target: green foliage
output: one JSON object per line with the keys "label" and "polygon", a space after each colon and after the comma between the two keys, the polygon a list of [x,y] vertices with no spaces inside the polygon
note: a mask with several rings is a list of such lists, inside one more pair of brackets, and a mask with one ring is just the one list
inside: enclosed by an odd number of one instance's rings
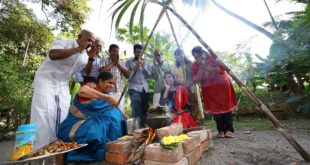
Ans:
{"label": "green foliage", "polygon": [[[129,33],[130,37],[133,36],[134,26],[134,20],[136,13],[137,10],[140,10],[139,27],[140,32],[138,33],[139,35],[140,40],[143,41],[140,43],[142,43],[146,40],[144,40],[147,35],[143,35],[145,34],[143,30],[144,30],[144,12],[148,3],[148,1],[144,0],[136,0],[134,4],[134,0],[127,0],[123,1],[119,0],[112,5],[110,9],[117,7],[112,11],[111,15],[112,21],[111,26],[111,30],[114,23],[115,23],[115,31],[117,32],[119,27],[119,25],[123,17],[127,10],[129,10],[129,9],[132,5],[133,7],[131,11],[129,25],[128,23],[129,29]],[[114,22],[115,17],[116,19],[116,21]]]}
{"label": "green foliage", "polygon": [[266,73],[271,76],[269,76],[269,83],[276,83],[278,86],[283,87],[287,86],[290,92],[293,96],[288,99],[287,103],[292,103],[300,105],[297,110],[306,112],[310,112],[309,111],[310,100],[305,87],[305,83],[309,83],[310,67],[310,21],[310,6],[308,2],[305,11],[297,14],[292,20],[290,24],[286,24],[287,26],[280,28],[274,35],[273,43],[270,49],[270,54],[267,59],[268,63],[265,64],[271,69]]}
{"label": "green foliage", "polygon": [[43,58],[42,56],[30,56],[27,60],[25,67],[21,67],[20,63],[17,57],[14,57],[14,55],[5,55],[0,52],[0,89],[1,93],[0,100],[0,113],[4,116],[9,114],[7,113],[11,113],[9,118],[13,119],[12,123],[8,123],[14,127],[18,126],[22,122],[27,122],[29,119],[31,102],[32,92],[32,88],[31,88],[34,76],[34,74],[37,69]]}
{"label": "green foliage", "polygon": [[35,72],[38,68],[43,59],[46,54],[48,47],[54,38],[51,32],[51,29],[47,27],[47,25],[37,20],[31,10],[27,9],[24,4],[15,1],[9,2],[4,0],[0,16],[0,71],[0,116],[5,116],[7,127],[15,127],[24,122],[28,122],[29,120],[32,92],[32,84]]}
{"label": "green foliage", "polygon": [[33,53],[34,54],[45,55],[48,45],[52,42],[53,38],[51,31],[47,26],[47,25],[37,20],[34,16],[31,10],[29,10],[22,4],[17,2],[15,3],[10,3],[5,1],[1,10],[0,21],[0,39],[1,51],[6,54],[18,54],[19,58],[23,58],[28,44],[29,44],[28,52],[29,54]]}
{"label": "green foliage", "polygon": [[[151,38],[145,52],[145,56],[149,63],[151,64],[153,63],[152,58],[153,60],[153,52],[156,50],[160,50],[163,54],[163,60],[168,62],[172,64],[174,60],[173,53],[176,47],[176,45],[170,34],[169,34],[162,32],[156,32]],[[148,34],[150,30],[146,27],[143,28],[144,38],[143,40],[140,39],[140,26],[138,25],[133,26],[133,29],[132,34],[130,34],[129,27],[128,23],[126,27],[127,28],[120,28],[118,29],[117,38],[119,41],[125,42],[132,45],[139,43],[143,43],[141,42],[147,39],[149,34]]]}
{"label": "green foliage", "polygon": [[[81,25],[82,25],[86,22],[87,16],[91,10],[89,6],[87,4],[88,0],[34,0],[31,2],[42,4],[42,10],[45,14],[48,20],[48,23],[55,22],[55,25],[52,27],[56,29],[61,29],[61,31],[65,32],[69,32],[73,34],[78,34],[80,30]],[[53,21],[49,21],[51,17]]]}

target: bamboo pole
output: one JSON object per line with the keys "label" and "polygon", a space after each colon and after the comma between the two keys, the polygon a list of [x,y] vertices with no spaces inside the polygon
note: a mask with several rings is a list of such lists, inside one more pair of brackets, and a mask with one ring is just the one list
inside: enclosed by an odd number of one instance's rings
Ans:
{"label": "bamboo pole", "polygon": [[170,25],[174,38],[176,42],[178,48],[182,48],[181,47],[177,39],[173,25],[169,15],[167,11],[165,11],[166,15],[168,19],[168,21]]}
{"label": "bamboo pole", "polygon": [[188,28],[194,35],[198,40],[210,53],[225,69],[226,71],[234,80],[246,95],[257,105],[262,112],[266,114],[276,128],[284,137],[295,149],[303,158],[306,162],[310,162],[310,156],[307,152],[307,151],[303,149],[300,145],[289,132],[283,128],[283,126],[279,121],[269,110],[244,84],[241,81],[228,67],[228,66],[223,63],[221,59],[219,59],[217,55],[215,53],[206,43],[194,29],[177,13],[171,8],[168,6],[158,2],[156,2],[165,8],[170,11]]}

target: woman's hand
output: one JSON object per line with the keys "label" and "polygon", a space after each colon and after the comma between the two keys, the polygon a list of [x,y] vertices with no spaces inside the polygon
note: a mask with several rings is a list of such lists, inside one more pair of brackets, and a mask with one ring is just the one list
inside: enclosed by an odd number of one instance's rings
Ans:
{"label": "woman's hand", "polygon": [[177,117],[177,115],[173,113],[172,112],[171,117],[172,120]]}
{"label": "woman's hand", "polygon": [[113,107],[117,107],[118,105],[118,100],[117,100],[114,98],[110,96],[105,100],[108,101]]}
{"label": "woman's hand", "polygon": [[123,113],[123,116],[125,120],[129,119],[129,116],[127,114]]}
{"label": "woman's hand", "polygon": [[164,83],[165,89],[169,89],[170,87],[166,82],[165,80]]}
{"label": "woman's hand", "polygon": [[176,114],[179,115],[184,112],[183,109],[181,109],[177,111]]}

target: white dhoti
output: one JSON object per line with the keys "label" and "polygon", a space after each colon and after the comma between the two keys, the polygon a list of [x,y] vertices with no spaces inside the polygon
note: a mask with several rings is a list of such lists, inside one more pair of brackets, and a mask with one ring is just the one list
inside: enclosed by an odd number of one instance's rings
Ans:
{"label": "white dhoti", "polygon": [[55,88],[47,89],[41,89],[38,87],[34,89],[33,99],[32,97],[31,114],[30,123],[35,124],[38,126],[37,136],[35,140],[33,149],[35,150],[57,139],[57,132],[59,124],[66,118],[70,105],[70,95],[68,87]]}

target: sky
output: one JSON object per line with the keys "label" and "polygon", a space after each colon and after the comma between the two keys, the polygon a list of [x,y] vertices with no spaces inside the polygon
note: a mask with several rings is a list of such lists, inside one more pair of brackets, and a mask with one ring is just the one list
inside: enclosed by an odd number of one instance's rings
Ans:
{"label": "sky", "polygon": [[[194,7],[187,6],[181,3],[181,0],[179,0],[174,3],[177,11],[201,36],[204,41],[215,51],[228,51],[233,52],[237,44],[247,42],[252,37],[256,38],[251,43],[252,48],[251,53],[255,54],[256,53],[264,57],[268,55],[271,40],[232,17],[223,12],[211,3],[204,11],[198,10]],[[103,39],[107,46],[112,43],[118,43],[114,38],[114,32],[112,32],[112,38],[109,37],[111,20],[110,16],[111,12],[107,10],[115,0],[105,0],[101,10],[100,17],[99,15],[101,0],[91,0],[90,5],[93,9],[93,11],[87,22],[83,27],[87,29],[91,29]],[[232,11],[259,25],[271,21],[263,0],[217,0],[217,2]],[[200,45],[196,38],[170,13],[174,27],[177,32],[177,36],[179,40],[189,36],[183,44],[186,54],[189,55],[192,48],[197,45]],[[273,15],[282,19],[286,19],[284,13],[303,10],[303,6],[287,2],[280,2],[276,3],[272,0],[267,1],[267,2]],[[160,11],[161,7],[155,4],[151,4],[147,9],[145,15],[145,25],[151,30]],[[171,33],[171,29],[166,17],[163,17],[156,30]],[[128,22],[130,13],[127,14],[127,20],[122,21],[120,27],[124,27],[127,22]],[[132,47],[120,44],[128,52],[132,52]],[[273,32],[271,28],[269,32]],[[137,21],[139,16],[137,15]]]}
{"label": "sky", "polygon": [[[181,3],[181,0],[177,0],[174,2],[176,10],[201,36],[204,41],[215,51],[225,51],[234,52],[237,44],[246,42],[252,47],[251,52],[253,54],[259,54],[264,57],[268,55],[271,40],[232,17],[223,12],[211,3],[204,11],[199,10],[195,7],[187,6]],[[90,0],[89,5],[93,10],[82,28],[87,29],[93,32],[105,42],[105,49],[107,49],[110,44],[115,43],[120,45],[120,50],[123,51],[132,52],[132,46],[127,44],[118,42],[115,38],[114,28],[112,31],[112,35],[110,37],[111,16],[110,18],[111,11],[107,11],[116,0]],[[263,23],[271,21],[263,0],[217,0],[221,5],[256,24],[262,26]],[[189,56],[192,48],[197,45],[200,45],[196,38],[171,14],[170,14],[174,27],[177,32],[178,40],[188,37],[183,43],[185,53]],[[277,3],[273,0],[266,1],[274,17],[278,17],[281,19],[285,19],[285,13],[293,11],[298,11],[303,10],[303,6],[287,1],[281,1]],[[154,25],[157,17],[161,9],[160,5],[151,4],[146,8],[145,19],[145,24],[150,30]],[[169,24],[166,17],[163,17],[155,31],[163,31],[172,34]],[[130,10],[125,15],[125,19],[120,23],[120,27],[125,27],[125,24],[129,21]],[[39,17],[44,18],[39,6],[35,11]],[[102,1],[104,2],[100,13],[100,6]],[[248,42],[249,38],[254,38],[252,42]],[[136,24],[138,19],[139,14],[137,14]],[[269,28],[270,33],[274,31]]]}

